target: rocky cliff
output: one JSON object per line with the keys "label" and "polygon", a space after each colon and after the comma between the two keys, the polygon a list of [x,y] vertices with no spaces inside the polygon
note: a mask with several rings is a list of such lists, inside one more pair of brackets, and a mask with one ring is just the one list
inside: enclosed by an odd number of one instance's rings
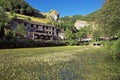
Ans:
{"label": "rocky cliff", "polygon": [[60,14],[59,12],[55,10],[51,10],[51,11],[43,14],[49,19],[53,21],[58,21]]}

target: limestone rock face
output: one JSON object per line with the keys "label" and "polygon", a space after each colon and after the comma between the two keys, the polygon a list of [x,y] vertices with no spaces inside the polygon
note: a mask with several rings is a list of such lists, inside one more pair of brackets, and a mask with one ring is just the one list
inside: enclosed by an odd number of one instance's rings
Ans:
{"label": "limestone rock face", "polygon": [[50,12],[46,13],[46,17],[50,19],[50,20],[57,21],[58,21],[60,13],[59,15],[59,12],[55,10],[51,10]]}
{"label": "limestone rock face", "polygon": [[81,27],[85,27],[89,25],[86,21],[76,20],[75,24],[74,25],[76,28],[77,29],[79,30]]}

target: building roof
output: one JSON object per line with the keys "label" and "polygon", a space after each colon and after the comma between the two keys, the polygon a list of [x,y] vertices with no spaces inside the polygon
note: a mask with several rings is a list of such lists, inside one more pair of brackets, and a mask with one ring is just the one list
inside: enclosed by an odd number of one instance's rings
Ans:
{"label": "building roof", "polygon": [[48,24],[37,22],[35,22],[28,20],[17,19],[13,19],[13,20],[25,23],[28,23],[38,25],[48,26],[55,27],[54,25]]}

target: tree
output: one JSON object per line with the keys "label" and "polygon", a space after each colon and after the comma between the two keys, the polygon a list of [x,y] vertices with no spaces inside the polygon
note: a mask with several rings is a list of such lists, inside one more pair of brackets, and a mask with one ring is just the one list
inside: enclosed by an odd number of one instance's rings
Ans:
{"label": "tree", "polygon": [[55,27],[59,29],[64,30],[64,23],[60,22],[56,22],[55,25]]}
{"label": "tree", "polygon": [[87,37],[87,33],[86,28],[80,28],[79,32],[76,33],[76,38],[80,40],[80,42],[82,38],[86,38]]}
{"label": "tree", "polygon": [[4,36],[4,28],[7,24],[7,17],[5,12],[1,6],[0,9],[0,38],[2,39]]}
{"label": "tree", "polygon": [[[106,35],[109,37],[114,37],[117,33],[119,36],[120,28],[120,7],[119,3],[120,5],[120,0],[106,0],[101,10],[100,10],[98,19],[99,25],[100,25],[102,30],[105,34]],[[120,58],[120,41],[119,41],[115,44],[113,45],[115,45],[114,49],[112,53],[116,53],[118,55],[115,55],[115,56]],[[107,46],[109,46],[107,47],[111,46],[110,42],[108,42]]]}
{"label": "tree", "polygon": [[101,25],[102,30],[105,34],[106,35],[110,37],[111,36],[113,36],[120,31],[120,4],[119,6],[120,0],[106,0],[102,8],[99,12],[99,15],[98,20],[100,27]]}
{"label": "tree", "polygon": [[23,14],[29,16],[33,16],[42,18],[45,16],[41,14],[40,13],[40,12],[33,8],[27,3],[26,2],[25,0],[0,0],[0,7],[1,5],[3,9],[4,7],[5,11],[10,12],[18,13],[19,14]]}
{"label": "tree", "polygon": [[101,33],[99,30],[95,30],[93,33],[93,39],[96,40],[96,41],[100,39]]}
{"label": "tree", "polygon": [[24,9],[22,7],[20,10],[20,14],[24,14]]}
{"label": "tree", "polygon": [[13,38],[13,31],[9,29],[5,29],[5,38],[9,40]]}
{"label": "tree", "polygon": [[75,36],[71,30],[69,29],[68,28],[65,32],[65,35],[66,39],[74,39],[75,37]]}
{"label": "tree", "polygon": [[29,13],[31,15],[33,11],[33,9],[32,8],[28,6],[26,9],[27,13]]}
{"label": "tree", "polygon": [[23,38],[27,33],[27,31],[24,25],[20,24],[18,24],[14,31],[14,36],[17,37]]}

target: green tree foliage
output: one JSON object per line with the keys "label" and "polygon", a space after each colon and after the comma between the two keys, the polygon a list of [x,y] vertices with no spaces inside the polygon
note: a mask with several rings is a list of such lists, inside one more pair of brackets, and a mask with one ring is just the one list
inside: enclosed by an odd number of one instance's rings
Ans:
{"label": "green tree foliage", "polygon": [[64,31],[65,31],[65,28],[64,23],[60,22],[56,22],[55,24],[56,28],[58,28]]}
{"label": "green tree foliage", "polygon": [[[21,13],[21,12],[25,14],[26,15],[31,15],[33,11],[33,9],[34,8],[30,7],[30,11],[29,12],[26,10],[22,10],[25,9],[26,9],[30,6],[23,0],[18,0],[20,1],[16,0],[6,0],[8,1],[4,0],[1,0],[1,4],[2,6],[6,11],[11,12],[11,11],[17,13]],[[30,12],[31,10],[31,14]],[[6,7],[6,5],[7,5],[7,6]]]}
{"label": "green tree foliage", "polygon": [[65,31],[69,29],[70,30],[74,33],[78,32],[77,31],[77,29],[73,26],[75,25],[69,22],[58,22],[54,24],[56,25],[55,26],[63,31]]}
{"label": "green tree foliage", "polygon": [[75,36],[73,32],[69,29],[68,28],[65,32],[65,36],[67,40],[71,39],[70,40],[75,38]]}
{"label": "green tree foliage", "polygon": [[117,40],[114,44],[112,48],[114,54],[113,55],[113,59],[118,59],[116,58],[120,59],[120,39],[118,40]]}
{"label": "green tree foliage", "polygon": [[1,6],[0,9],[0,38],[3,38],[4,36],[4,28],[7,24],[7,17],[5,13],[4,8],[3,10]]}
{"label": "green tree foliage", "polygon": [[84,20],[87,21],[93,21],[91,22],[95,21],[96,22],[98,18],[98,15],[100,10],[98,10],[96,11],[85,16],[84,15]]}
{"label": "green tree foliage", "polygon": [[[120,7],[119,3],[120,5],[120,0],[105,0],[105,2],[102,8],[99,13],[99,17],[98,20],[99,24],[101,27],[101,28],[105,35],[109,36],[107,37],[112,37],[116,35],[117,34],[119,38],[120,26]],[[113,49],[114,49],[112,53],[115,53],[115,58],[120,58],[120,40],[118,40],[114,45]]]}
{"label": "green tree foliage", "polygon": [[32,11],[30,6],[29,5],[26,9],[26,10],[28,13],[32,13]]}
{"label": "green tree foliage", "polygon": [[101,27],[104,33],[108,36],[113,36],[120,31],[120,4],[119,6],[120,0],[106,0],[102,8],[99,13],[99,19],[98,17],[99,24]]}
{"label": "green tree foliage", "polygon": [[93,34],[92,32],[93,38],[93,39],[97,41],[98,40],[100,39],[101,33],[99,30],[94,30]]}
{"label": "green tree foliage", "polygon": [[13,38],[13,31],[9,29],[5,29],[5,38],[9,40]]}
{"label": "green tree foliage", "polygon": [[28,3],[25,2],[25,0],[0,0],[0,4],[5,10],[5,11],[9,12],[13,12],[26,15],[31,16],[33,16],[42,18],[45,17],[41,14],[40,13],[40,12],[31,7]]}
{"label": "green tree foliage", "polygon": [[117,35],[120,40],[120,32],[118,32]]}
{"label": "green tree foliage", "polygon": [[24,14],[24,9],[22,7],[20,10],[20,14]]}
{"label": "green tree foliage", "polygon": [[24,25],[20,24],[18,24],[14,31],[14,36],[17,37],[23,38],[27,33],[26,27]]}
{"label": "green tree foliage", "polygon": [[61,21],[65,23],[69,23],[73,24],[77,21],[75,20],[84,20],[84,16],[80,15],[77,15],[73,16],[66,16],[59,19]]}
{"label": "green tree foliage", "polygon": [[80,28],[78,32],[76,34],[76,38],[80,40],[80,42],[82,38],[86,38],[87,37],[87,33],[86,28]]}
{"label": "green tree foliage", "polygon": [[93,30],[93,26],[91,25],[89,25],[85,27],[87,35],[88,34],[93,34],[91,33],[95,30]]}
{"label": "green tree foliage", "polygon": [[[58,24],[57,23],[58,28],[59,28],[65,31],[65,30],[69,29],[74,33],[76,33],[78,31],[74,26],[74,25],[77,19],[78,20],[88,21],[92,21],[92,22],[97,20],[98,16],[99,15],[97,15],[99,11],[96,11],[96,12],[89,14],[85,16],[80,15],[68,16],[67,16],[60,18]],[[86,30],[87,34],[91,34],[92,32],[92,25],[90,25],[85,28],[87,31]],[[78,32],[77,34],[79,34]]]}
{"label": "green tree foliage", "polygon": [[96,21],[98,17],[99,9],[98,11],[91,13],[85,16],[81,15],[67,16],[60,18],[59,20],[66,23],[69,22],[74,24],[76,21],[77,20],[90,21]]}

